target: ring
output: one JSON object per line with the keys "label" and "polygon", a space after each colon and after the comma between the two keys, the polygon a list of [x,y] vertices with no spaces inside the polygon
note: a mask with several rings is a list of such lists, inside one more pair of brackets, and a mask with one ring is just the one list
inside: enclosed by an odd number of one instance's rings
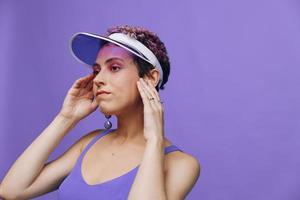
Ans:
{"label": "ring", "polygon": [[[154,100],[156,98],[152,97],[148,99],[150,100],[148,101]],[[159,103],[163,104],[163,101],[159,101],[159,99],[158,102],[161,102]]]}
{"label": "ring", "polygon": [[[149,98],[149,101],[156,99],[152,97],[153,98]],[[161,102],[159,103],[163,104],[163,101],[159,101],[159,99],[158,102]]]}

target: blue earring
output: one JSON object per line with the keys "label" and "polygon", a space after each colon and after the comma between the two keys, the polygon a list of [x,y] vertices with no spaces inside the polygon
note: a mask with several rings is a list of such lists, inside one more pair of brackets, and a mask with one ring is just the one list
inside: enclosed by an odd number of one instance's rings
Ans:
{"label": "blue earring", "polygon": [[112,124],[110,120],[109,122],[109,118],[111,118],[111,115],[105,115],[105,116],[107,120],[108,121],[105,121],[104,125],[105,129],[110,129],[112,126]]}

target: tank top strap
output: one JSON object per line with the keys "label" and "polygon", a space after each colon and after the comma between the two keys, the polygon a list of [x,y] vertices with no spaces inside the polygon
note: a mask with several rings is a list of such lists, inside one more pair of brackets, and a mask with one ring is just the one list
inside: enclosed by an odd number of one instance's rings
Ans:
{"label": "tank top strap", "polygon": [[93,138],[84,149],[81,154],[84,155],[91,146],[95,143],[101,138],[109,133],[115,129],[108,129],[106,130],[101,133],[100,133]]}
{"label": "tank top strap", "polygon": [[[104,131],[105,132],[100,133],[93,138],[84,149],[81,154],[82,155],[84,155],[91,146],[95,143],[102,137],[108,134],[115,129],[108,129]],[[172,145],[165,147],[164,152],[166,154],[170,153],[174,151],[179,151],[183,152],[182,150],[175,145],[172,144]]]}
{"label": "tank top strap", "polygon": [[174,151],[179,151],[184,152],[182,150],[175,145],[171,145],[166,147],[165,148],[165,154],[167,154]]}

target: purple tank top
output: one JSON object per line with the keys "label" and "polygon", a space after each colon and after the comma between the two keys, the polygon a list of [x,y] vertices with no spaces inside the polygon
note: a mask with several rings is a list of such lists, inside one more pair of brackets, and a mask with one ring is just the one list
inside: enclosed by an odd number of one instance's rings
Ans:
{"label": "purple tank top", "polygon": [[[99,184],[93,185],[88,185],[83,178],[81,172],[81,168],[82,160],[88,149],[102,137],[111,132],[114,129],[109,129],[94,137],[88,145],[86,146],[77,160],[75,165],[71,172],[66,176],[61,184],[58,189],[58,200],[93,200],[99,198],[99,199],[122,200],[126,200],[128,196],[136,174],[138,170],[139,165],[128,172],[120,176]],[[183,151],[174,145],[169,145],[171,146],[165,147],[165,154],[169,153],[173,151]]]}

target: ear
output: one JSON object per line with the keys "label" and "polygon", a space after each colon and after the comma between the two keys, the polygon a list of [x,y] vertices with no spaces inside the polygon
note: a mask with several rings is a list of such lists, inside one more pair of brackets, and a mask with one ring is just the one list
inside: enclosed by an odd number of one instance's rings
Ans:
{"label": "ear", "polygon": [[160,71],[159,73],[158,69],[155,68],[153,69],[148,73],[150,74],[147,74],[145,78],[150,81],[153,86],[156,87],[158,84],[160,77]]}

